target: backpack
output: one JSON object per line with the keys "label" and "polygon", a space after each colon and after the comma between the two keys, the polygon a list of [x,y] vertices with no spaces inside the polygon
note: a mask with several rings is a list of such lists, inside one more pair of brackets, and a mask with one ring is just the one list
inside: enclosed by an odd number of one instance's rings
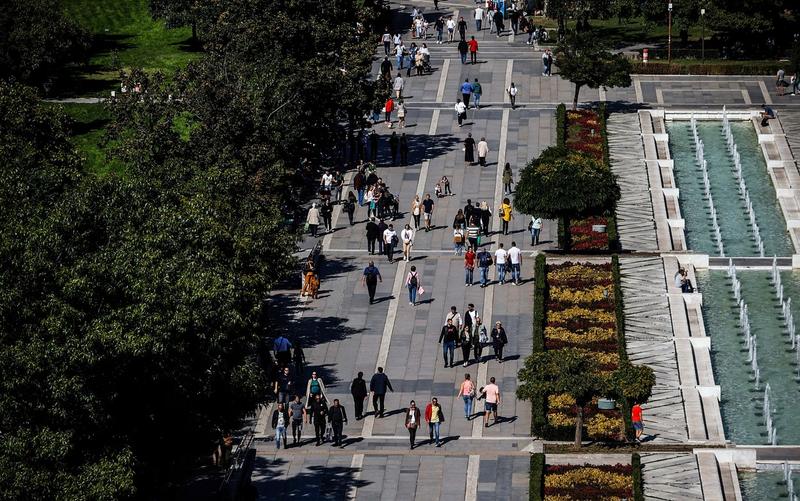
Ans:
{"label": "backpack", "polygon": [[415,288],[416,288],[418,284],[417,275],[416,273],[413,273],[410,278],[409,283],[409,285]]}

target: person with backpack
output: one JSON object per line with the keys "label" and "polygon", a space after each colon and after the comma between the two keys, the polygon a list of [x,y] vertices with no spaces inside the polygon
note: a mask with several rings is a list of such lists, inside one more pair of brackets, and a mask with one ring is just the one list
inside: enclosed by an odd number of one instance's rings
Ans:
{"label": "person with backpack", "polygon": [[441,447],[440,436],[440,425],[445,421],[442,409],[438,402],[438,400],[435,396],[427,406],[425,412],[425,418],[429,424],[430,440],[432,444],[435,440],[436,447]]}
{"label": "person with backpack", "polygon": [[489,269],[493,262],[492,258],[489,252],[484,248],[480,250],[477,256],[480,270],[480,278],[481,288],[488,286],[489,280],[488,276],[489,274]]}
{"label": "person with backpack", "polygon": [[472,381],[469,373],[466,373],[458,391],[457,397],[462,397],[464,404],[464,409],[465,419],[469,420],[472,414],[473,404],[476,393],[475,383]]}
{"label": "person with backpack", "polygon": [[321,395],[327,403],[327,396],[325,392],[326,391],[324,383],[322,379],[318,377],[316,371],[313,371],[311,377],[307,382],[306,395],[308,400],[314,399],[317,395]]}
{"label": "person with backpack", "polygon": [[420,277],[419,277],[415,266],[411,266],[411,267],[406,279],[406,285],[408,289],[409,297],[409,304],[415,307],[416,301],[417,293],[422,289]]}

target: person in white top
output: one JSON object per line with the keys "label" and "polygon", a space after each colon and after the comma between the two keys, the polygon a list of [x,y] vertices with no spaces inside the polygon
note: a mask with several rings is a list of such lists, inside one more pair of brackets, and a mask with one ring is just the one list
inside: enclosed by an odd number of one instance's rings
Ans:
{"label": "person in white top", "polygon": [[393,259],[394,248],[397,243],[397,234],[391,223],[385,231],[384,229],[383,238],[384,246],[389,262],[392,263]]}
{"label": "person in white top", "polygon": [[488,154],[489,150],[488,144],[484,137],[481,138],[477,145],[477,151],[478,155],[479,163],[482,167],[486,165],[486,158]]}
{"label": "person in white top", "polygon": [[385,54],[388,56],[390,53],[391,47],[392,37],[390,33],[387,32],[382,35],[382,41],[384,46]]}
{"label": "person in white top", "polygon": [[411,228],[409,224],[406,224],[404,229],[401,231],[400,238],[403,244],[403,255],[404,261],[410,261],[410,256],[411,250],[413,243],[414,232]]}
{"label": "person in white top", "polygon": [[466,117],[466,111],[467,109],[465,104],[459,98],[456,103],[454,108],[457,115],[457,119],[458,121],[459,127],[463,127],[463,121]]}
{"label": "person in white top", "polygon": [[414,199],[411,204],[411,210],[413,218],[414,224],[414,229],[418,230],[420,226],[420,218],[421,214],[422,206],[419,195],[416,195]]}
{"label": "person in white top", "polygon": [[499,247],[495,253],[495,262],[497,267],[498,279],[500,285],[503,285],[505,280],[506,267],[506,263],[508,255],[507,251],[504,248],[504,244],[499,242]]}
{"label": "person in white top", "polygon": [[512,109],[512,110],[515,109],[515,101],[518,91],[518,90],[514,83],[512,82],[507,90],[507,92],[509,96]]}
{"label": "person in white top", "polygon": [[529,225],[529,229],[531,234],[531,245],[534,246],[539,244],[539,236],[541,231],[542,225],[542,219],[532,215],[532,219]]}
{"label": "person in white top", "polygon": [[456,306],[451,306],[451,311],[446,315],[445,325],[447,325],[447,321],[452,320],[453,325],[459,332],[461,328],[462,321],[461,317],[457,310]]}
{"label": "person in white top", "polygon": [[333,183],[333,176],[330,172],[326,172],[322,175],[321,184],[326,190],[330,190]]}
{"label": "person in white top", "polygon": [[403,55],[405,48],[402,42],[396,45],[395,46],[395,53],[397,64],[397,68],[401,70],[404,69],[404,59]]}
{"label": "person in white top", "polygon": [[484,13],[483,9],[479,6],[478,5],[475,9],[474,17],[477,31],[481,31],[482,27],[482,22],[484,14]]}
{"label": "person in white top", "polygon": [[454,39],[454,32],[456,25],[456,23],[452,17],[450,17],[447,21],[446,25],[448,32],[448,41],[453,43]]}
{"label": "person in white top", "polygon": [[516,246],[516,242],[512,241],[512,247],[508,251],[508,260],[510,261],[512,280],[515,285],[520,285],[521,281],[521,250]]}
{"label": "person in white top", "polygon": [[393,82],[393,90],[395,91],[396,97],[398,100],[402,99],[402,93],[404,89],[404,80],[399,72],[398,73]]}
{"label": "person in white top", "polygon": [[500,405],[501,397],[499,388],[495,383],[495,377],[490,377],[490,383],[483,388],[483,392],[485,395],[485,404],[484,427],[489,427],[488,421],[490,413],[494,413],[494,423],[497,424],[497,416],[498,406]]}

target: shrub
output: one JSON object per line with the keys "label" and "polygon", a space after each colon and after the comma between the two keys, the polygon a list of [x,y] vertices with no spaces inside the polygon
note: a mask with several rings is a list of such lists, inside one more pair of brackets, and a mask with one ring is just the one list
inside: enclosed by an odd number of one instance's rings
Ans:
{"label": "shrub", "polygon": [[[542,352],[545,348],[545,338],[544,334],[546,319],[547,289],[547,273],[546,258],[545,254],[538,254],[535,261],[534,280],[534,301],[533,324],[533,353]],[[532,409],[532,435],[540,437],[543,437],[547,426],[547,416],[546,399],[541,396],[534,396],[531,401]]]}
{"label": "shrub", "polygon": [[560,147],[564,147],[566,143],[566,106],[562,103],[557,106],[556,113],[556,126],[557,140],[556,145]]}
{"label": "shrub", "polygon": [[529,494],[530,501],[544,501],[544,484],[545,462],[545,455],[542,453],[536,453],[531,456],[530,461]]}
{"label": "shrub", "polygon": [[718,63],[714,62],[685,64],[670,64],[663,62],[633,63],[632,73],[637,74],[657,74],[700,75],[775,75],[779,68],[783,68],[787,64],[778,62],[764,62],[753,61],[747,62],[728,64]]}
{"label": "shrub", "polygon": [[640,455],[637,453],[633,453],[631,459],[633,483],[633,497],[634,501],[644,501],[644,485],[642,468]]}
{"label": "shrub", "polygon": [[624,301],[621,281],[621,277],[619,261],[619,255],[612,255],[612,276],[614,287],[615,316],[619,356],[621,361],[628,361],[626,348],[625,333]]}

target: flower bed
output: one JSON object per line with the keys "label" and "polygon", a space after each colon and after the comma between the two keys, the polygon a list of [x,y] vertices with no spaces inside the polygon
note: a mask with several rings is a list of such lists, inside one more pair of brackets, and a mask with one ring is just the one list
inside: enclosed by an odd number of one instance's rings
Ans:
{"label": "flower bed", "polygon": [[611,500],[632,499],[634,494],[633,469],[631,465],[594,465],[586,464],[582,466],[574,465],[546,465],[544,473],[544,500],[549,501],[588,500]]}

